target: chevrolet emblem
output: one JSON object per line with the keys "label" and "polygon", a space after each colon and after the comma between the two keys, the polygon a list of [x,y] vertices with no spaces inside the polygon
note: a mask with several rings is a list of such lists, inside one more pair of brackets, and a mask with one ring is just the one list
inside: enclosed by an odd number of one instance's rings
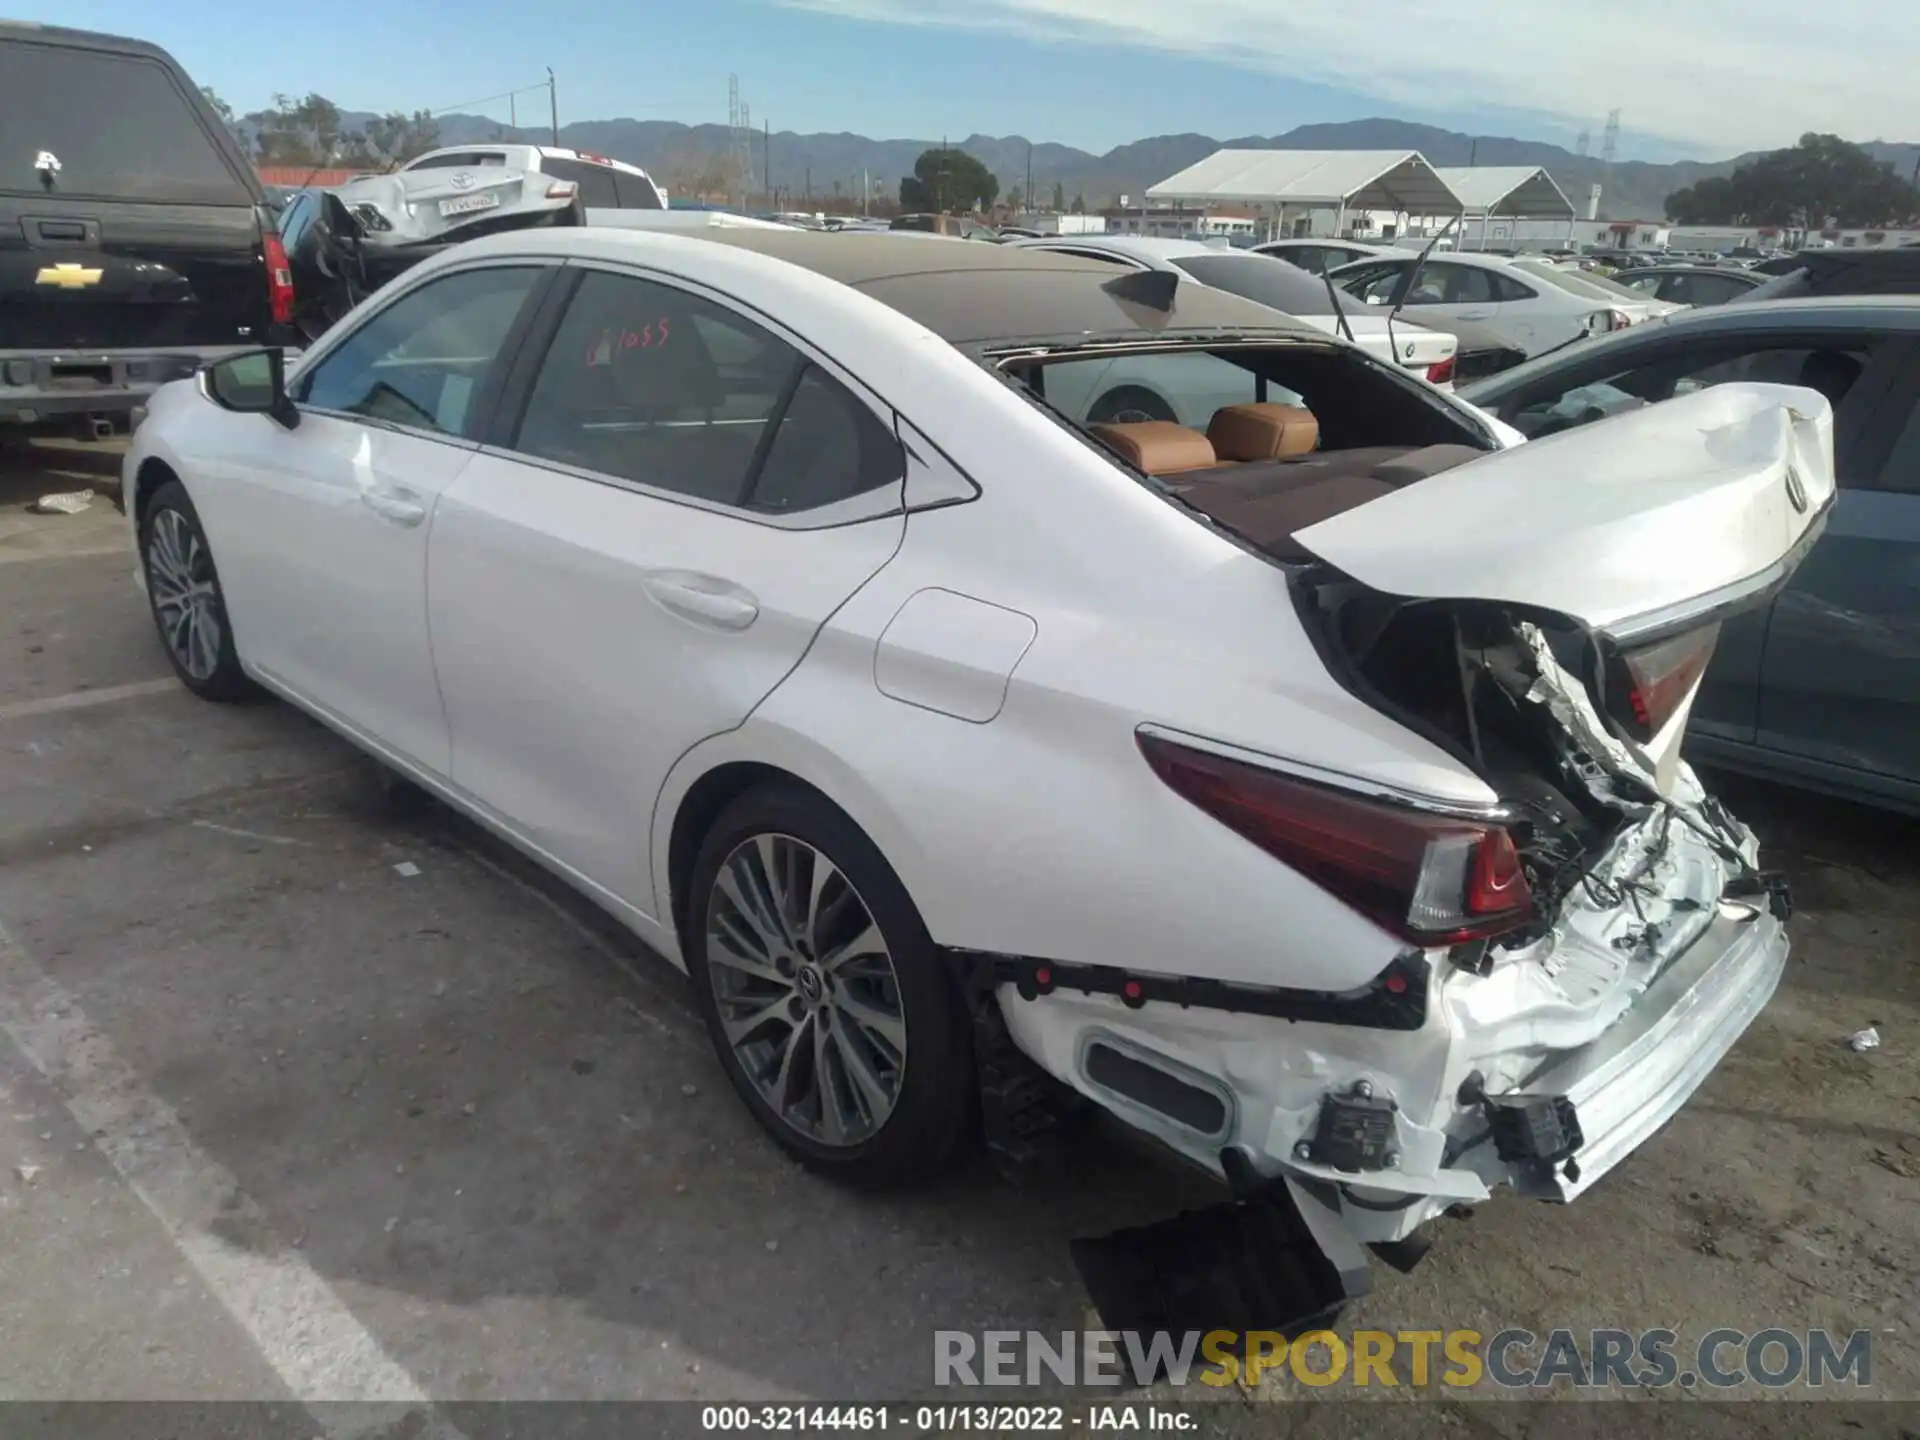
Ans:
{"label": "chevrolet emblem", "polygon": [[83,288],[97,284],[105,273],[100,268],[88,267],[78,263],[59,263],[40,269],[36,275],[36,284],[56,286],[65,289]]}

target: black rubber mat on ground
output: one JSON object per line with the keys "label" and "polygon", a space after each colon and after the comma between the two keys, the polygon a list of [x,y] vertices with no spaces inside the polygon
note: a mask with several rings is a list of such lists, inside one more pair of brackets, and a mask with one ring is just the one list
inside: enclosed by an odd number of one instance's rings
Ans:
{"label": "black rubber mat on ground", "polygon": [[1108,1330],[1150,1332],[1270,1331],[1293,1337],[1329,1322],[1347,1298],[1337,1269],[1330,1263],[1290,1200],[1284,1193],[1274,1198],[1232,1203],[1183,1213],[1167,1221],[1072,1242],[1071,1253],[1088,1292]]}

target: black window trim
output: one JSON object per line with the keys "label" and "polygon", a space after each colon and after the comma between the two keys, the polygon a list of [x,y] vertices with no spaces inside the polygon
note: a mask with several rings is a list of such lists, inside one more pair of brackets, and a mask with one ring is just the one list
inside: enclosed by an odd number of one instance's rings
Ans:
{"label": "black window trim", "polygon": [[[749,302],[687,276],[637,263],[579,257],[568,259],[539,308],[539,324],[528,329],[494,399],[493,422],[476,447],[482,454],[744,522],[787,531],[825,530],[906,515],[918,507],[908,505],[906,491],[911,475],[906,443],[900,438],[901,413],[870,387],[787,326]],[[807,370],[815,367],[842,386],[901,447],[900,482],[803,511],[773,512],[715,501],[521,451],[515,447],[537,378],[565,317],[569,303],[588,273],[597,271],[665,286],[728,310],[787,344],[800,358],[784,385],[743,483],[742,498],[750,499],[777,426]]]}
{"label": "black window trim", "polygon": [[323,407],[296,397],[293,402],[301,413],[325,417],[469,450],[481,447],[477,423],[497,403],[505,374],[516,361],[532,321],[556,283],[563,267],[551,256],[494,257],[446,266],[426,274],[407,277],[409,283],[390,294],[382,293],[381,303],[359,322],[302,355],[297,370],[288,379],[289,394],[309,384],[313,372],[344,345],[405,298],[442,279],[474,271],[535,268],[545,272],[535,278],[498,352],[475,390],[459,434]]}

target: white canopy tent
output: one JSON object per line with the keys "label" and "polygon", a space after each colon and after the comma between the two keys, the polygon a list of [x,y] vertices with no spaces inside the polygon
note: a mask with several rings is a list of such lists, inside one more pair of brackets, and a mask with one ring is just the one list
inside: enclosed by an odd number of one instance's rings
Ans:
{"label": "white canopy tent", "polygon": [[1462,201],[1463,226],[1477,219],[1480,242],[1484,247],[1491,219],[1565,221],[1569,238],[1578,212],[1545,168],[1522,166],[1498,167],[1447,167],[1436,172]]}
{"label": "white canopy tent", "polygon": [[1283,221],[1289,212],[1328,210],[1335,212],[1335,233],[1343,232],[1348,210],[1395,212],[1410,215],[1461,214],[1465,208],[1460,198],[1418,151],[1301,151],[1224,149],[1147,189],[1148,201],[1197,204],[1236,203],[1270,208],[1276,220]]}

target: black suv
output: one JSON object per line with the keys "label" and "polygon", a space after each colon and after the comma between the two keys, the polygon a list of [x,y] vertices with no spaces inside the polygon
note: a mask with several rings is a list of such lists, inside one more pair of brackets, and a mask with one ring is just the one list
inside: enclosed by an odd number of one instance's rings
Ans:
{"label": "black suv", "polygon": [[291,278],[260,182],[235,139],[178,64],[165,51],[141,41],[20,22],[0,21],[0,298],[0,427],[76,426],[97,435],[124,418],[156,387],[224,353],[287,341],[294,306]]}

